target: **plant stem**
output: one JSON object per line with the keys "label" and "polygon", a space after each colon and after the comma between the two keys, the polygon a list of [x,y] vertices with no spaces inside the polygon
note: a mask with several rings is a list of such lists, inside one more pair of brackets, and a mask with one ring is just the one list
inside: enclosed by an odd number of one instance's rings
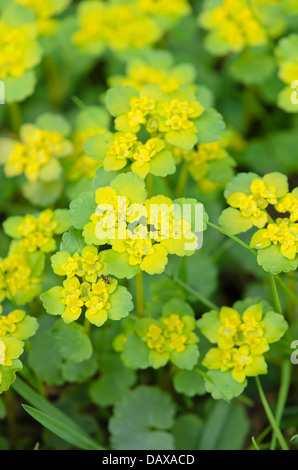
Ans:
{"label": "plant stem", "polygon": [[276,275],[275,277],[280,286],[284,289],[284,290],[295,302],[298,306],[298,297],[292,291],[290,288],[283,280],[279,275]]}
{"label": "plant stem", "polygon": [[[295,323],[296,319],[296,304],[293,298],[291,296],[289,303],[289,309],[288,307],[289,313],[289,322],[291,325]],[[288,275],[288,282],[290,291],[295,295],[296,293],[296,280],[294,276],[292,276]]]}
{"label": "plant stem", "polygon": [[89,335],[90,337],[91,324],[87,318],[85,318],[84,323],[84,329],[88,337]]}
{"label": "plant stem", "polygon": [[283,315],[283,313],[279,298],[276,284],[275,277],[273,274],[270,274],[270,279],[272,290],[275,306],[276,310],[279,314]]}
{"label": "plant stem", "polygon": [[210,222],[207,222],[208,225],[221,233],[227,236],[243,247],[248,250],[256,256],[258,256],[257,255],[256,251],[244,242],[239,238],[234,235],[231,234],[220,227]]}
{"label": "plant stem", "polygon": [[187,162],[184,162],[182,165],[177,184],[175,193],[175,197],[178,198],[179,198],[183,196],[185,187],[187,182],[188,176],[188,166]]}
{"label": "plant stem", "polygon": [[17,427],[15,417],[15,408],[14,404],[15,404],[14,394],[12,389],[10,389],[4,393],[3,398],[5,405],[6,409],[7,419],[9,431],[9,437],[12,450],[16,448],[17,434]]}
{"label": "plant stem", "polygon": [[262,386],[258,377],[256,377],[256,382],[259,394],[267,417],[272,427],[272,428],[276,434],[276,436],[283,450],[289,450],[289,448],[280,430],[279,426],[276,421],[273,415],[265,395]]}
{"label": "plant stem", "polygon": [[144,298],[143,279],[143,275],[142,270],[141,272],[137,274],[135,278],[136,282],[136,298],[137,314],[140,318],[144,316]]}
{"label": "plant stem", "polygon": [[[283,362],[281,370],[281,383],[278,398],[276,412],[275,417],[277,425],[279,426],[282,418],[283,413],[286,403],[290,386],[292,369],[290,361],[286,358]],[[270,449],[275,450],[277,436],[274,431],[273,434]]]}
{"label": "plant stem", "polygon": [[8,107],[10,119],[12,129],[15,134],[18,135],[22,122],[22,117],[19,103],[15,102],[8,104]]}
{"label": "plant stem", "polygon": [[63,102],[64,98],[61,75],[60,74],[55,60],[53,56],[48,55],[44,57],[44,61],[47,77],[47,81],[49,90],[50,100],[53,105],[57,107],[61,106]]}
{"label": "plant stem", "polygon": [[148,198],[151,198],[153,195],[153,175],[154,174],[150,173],[147,175],[146,182],[146,186],[148,194]]}
{"label": "plant stem", "polygon": [[188,292],[200,301],[200,302],[213,310],[219,310],[219,307],[211,301],[201,294],[189,286],[181,280],[177,278],[172,280],[178,284],[182,287]]}

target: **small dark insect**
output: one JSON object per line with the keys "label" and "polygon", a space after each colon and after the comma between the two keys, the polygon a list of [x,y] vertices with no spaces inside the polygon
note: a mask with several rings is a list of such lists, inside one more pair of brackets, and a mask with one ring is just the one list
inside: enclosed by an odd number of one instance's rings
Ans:
{"label": "small dark insect", "polygon": [[110,280],[102,274],[101,273],[100,277],[106,284],[110,285]]}

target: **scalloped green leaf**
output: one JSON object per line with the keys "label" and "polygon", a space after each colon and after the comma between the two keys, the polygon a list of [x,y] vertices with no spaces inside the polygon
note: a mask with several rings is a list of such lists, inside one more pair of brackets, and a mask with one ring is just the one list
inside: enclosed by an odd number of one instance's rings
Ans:
{"label": "scalloped green leaf", "polygon": [[258,253],[257,260],[259,265],[267,272],[274,274],[278,274],[282,272],[287,272],[296,270],[298,266],[298,255],[294,260],[290,260],[284,257],[281,252],[279,246],[271,245],[272,246],[259,250],[258,249]]}
{"label": "scalloped green leaf", "polygon": [[139,386],[136,390],[127,392],[121,401],[116,404],[113,415],[109,423],[109,429],[111,433],[112,448],[120,450],[170,450],[174,449],[174,440],[172,436],[168,431],[172,427],[175,409],[169,395],[155,387]]}
{"label": "scalloped green leaf", "polygon": [[57,345],[57,347],[61,354],[64,359],[78,363],[90,359],[92,352],[92,344],[85,331],[82,326],[74,322],[70,324],[66,324],[62,319],[56,322],[55,327],[53,331],[53,336]]}

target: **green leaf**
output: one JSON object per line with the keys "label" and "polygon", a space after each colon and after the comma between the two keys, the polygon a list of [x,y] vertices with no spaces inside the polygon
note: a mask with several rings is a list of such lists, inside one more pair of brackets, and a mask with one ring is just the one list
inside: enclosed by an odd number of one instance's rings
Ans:
{"label": "green leaf", "polygon": [[125,348],[123,353],[123,357],[125,364],[132,368],[139,369],[147,369],[150,365],[149,357],[150,351],[146,344],[140,337],[133,333],[132,333],[127,336],[127,340],[125,343]]}
{"label": "green leaf", "polygon": [[60,181],[44,182],[40,182],[38,181],[33,183],[29,182],[25,183],[22,189],[23,194],[25,198],[29,200],[33,205],[40,207],[46,207],[56,202],[60,196],[63,188],[63,183],[59,180]]}
{"label": "green leaf", "polygon": [[111,294],[110,299],[111,307],[108,311],[108,318],[112,320],[119,320],[127,316],[134,306],[132,301],[132,297],[130,293],[126,288],[122,286],[118,286],[115,291]]}
{"label": "green leaf", "polygon": [[91,215],[94,214],[97,206],[95,199],[95,196],[93,192],[86,192],[81,194],[78,198],[72,201],[70,205],[69,215],[74,227],[80,229],[84,227],[90,220]]}
{"label": "green leaf", "polygon": [[132,266],[129,264],[128,253],[118,253],[111,249],[102,252],[102,262],[104,263],[106,271],[110,274],[115,276],[120,279],[125,278],[130,279],[134,277],[140,270],[139,266]]}
{"label": "green leaf", "polygon": [[171,131],[166,134],[166,139],[169,143],[182,149],[186,151],[190,151],[194,146],[197,142],[197,134],[187,131],[180,130],[178,131]]}
{"label": "green leaf", "polygon": [[74,428],[73,428],[38,410],[27,405],[23,405],[23,408],[37,421],[43,426],[48,429],[56,435],[70,444],[80,449],[87,450],[103,450],[103,448],[88,437],[88,439]]}
{"label": "green leaf", "polygon": [[0,394],[8,390],[11,384],[13,384],[16,379],[16,372],[17,372],[23,368],[22,364],[20,360],[17,359],[12,361],[12,365],[8,367],[3,367],[5,366],[0,365],[0,372],[2,376],[2,380],[0,384]]}
{"label": "green leaf", "polygon": [[71,221],[69,217],[68,210],[66,209],[56,209],[54,213],[54,219],[58,224],[57,228],[55,229],[55,233],[57,234],[61,234],[65,232],[69,229],[71,225]]}
{"label": "green leaf", "polygon": [[249,431],[249,422],[244,407],[235,402],[230,404],[222,401],[214,404],[211,413],[209,411],[208,419],[205,425],[203,434],[199,446],[199,450],[237,450],[241,448],[244,443]]}
{"label": "green leaf", "polygon": [[8,217],[3,223],[2,226],[4,231],[9,237],[17,239],[22,237],[22,235],[18,228],[22,222],[23,222],[24,218],[19,216]]}
{"label": "green leaf", "polygon": [[107,91],[105,100],[106,104],[108,110],[112,116],[118,116],[127,112],[130,111],[130,100],[131,98],[139,95],[139,93],[133,88],[129,86],[119,86],[112,88]]}
{"label": "green leaf", "polygon": [[272,245],[266,248],[258,250],[258,254],[257,259],[259,265],[262,266],[265,271],[274,274],[279,274],[280,272],[284,272],[295,271],[298,266],[298,255],[294,260],[290,260],[284,257],[281,252],[279,246]]}
{"label": "green leaf", "polygon": [[33,71],[27,71],[22,77],[14,78],[7,78],[4,80],[5,90],[5,102],[8,104],[16,102],[20,102],[23,101],[34,93],[35,88],[37,80]]}
{"label": "green leaf", "polygon": [[76,429],[84,435],[84,432],[79,426],[60,410],[55,406],[45,399],[19,378],[17,378],[12,387],[19,395],[29,403],[35,407],[39,410],[51,416],[57,420],[72,428]]}
{"label": "green leaf", "polygon": [[[295,89],[291,88],[289,84],[278,94],[277,101],[278,106],[283,110],[289,113],[298,113],[298,109],[297,96]],[[295,102],[293,104],[293,100],[294,98]]]}
{"label": "green leaf", "polygon": [[241,212],[235,208],[229,207],[222,212],[219,218],[219,223],[222,228],[231,234],[235,235],[240,233],[245,232],[250,229],[253,225],[249,218],[243,216]]}
{"label": "green leaf", "polygon": [[56,342],[53,336],[52,331],[47,329],[41,332],[33,338],[30,342],[31,345],[28,357],[28,361],[29,365],[34,371],[36,373],[40,380],[44,380],[48,385],[59,385],[63,384],[64,380],[61,373],[62,355],[58,349]]}
{"label": "green leaf", "polygon": [[211,381],[205,379],[205,387],[207,392],[211,393],[212,397],[217,400],[222,399],[228,401],[235,397],[238,397],[243,391],[247,385],[247,381],[240,383],[234,380],[232,376],[229,372],[215,371],[208,371],[207,376],[210,377]]}
{"label": "green leaf", "polygon": [[249,172],[247,173],[240,173],[235,176],[226,186],[224,193],[224,195],[226,199],[232,194],[238,192],[242,192],[248,195],[251,193],[250,188],[252,182],[255,178],[259,178],[259,175],[255,173]]}
{"label": "green leaf", "polygon": [[211,108],[206,110],[205,110],[201,117],[197,118],[195,122],[198,131],[198,135],[197,137],[198,143],[209,143],[214,142],[218,140],[222,134],[225,128],[225,124],[222,117],[218,112]]}
{"label": "green leaf", "polygon": [[62,364],[61,368],[63,377],[67,382],[76,383],[84,383],[89,379],[97,372],[98,368],[97,362],[95,356],[93,356],[89,359],[81,362],[80,363],[71,361],[67,361]]}
{"label": "green leaf", "polygon": [[217,342],[219,338],[219,334],[218,330],[222,324],[219,318],[219,315],[217,311],[213,310],[211,311],[203,314],[201,318],[197,321],[197,324],[200,330],[207,339],[212,343],[217,343]]}
{"label": "green leaf", "polygon": [[59,114],[47,113],[43,113],[45,114],[40,115],[36,121],[36,125],[41,129],[51,131],[57,132],[63,136],[68,136],[71,132],[71,127],[67,120],[61,115]]}
{"label": "green leaf", "polygon": [[67,324],[61,319],[57,321],[54,329],[53,334],[57,347],[61,354],[64,359],[78,363],[90,359],[92,352],[92,344],[85,331],[83,327],[77,323]]}
{"label": "green leaf", "polygon": [[90,396],[93,402],[99,406],[104,407],[112,406],[113,405],[124,397],[128,391],[136,382],[136,373],[132,370],[125,367],[120,359],[118,354],[112,353],[102,355],[101,368],[101,376],[94,382],[93,382],[90,388]]}
{"label": "green leaf", "polygon": [[199,357],[199,353],[198,346],[194,344],[190,344],[192,345],[187,345],[184,352],[180,352],[174,351],[171,354],[170,358],[173,363],[180,368],[190,370],[195,366]]}
{"label": "green leaf", "polygon": [[70,230],[63,235],[62,240],[60,247],[60,251],[65,251],[71,254],[72,255],[76,252],[81,253],[81,252],[85,245],[85,242],[83,237],[81,231],[77,230],[78,229],[71,228]]}
{"label": "green leaf", "polygon": [[112,418],[109,423],[109,429],[111,433],[111,440],[113,448],[119,450],[170,450],[174,449],[174,441],[172,435],[166,431],[172,427],[175,409],[169,396],[155,387],[139,386],[136,390],[127,392],[121,401],[116,404]]}
{"label": "green leaf", "polygon": [[235,79],[241,83],[246,84],[259,84],[264,82],[270,78],[274,71],[276,67],[275,62],[272,55],[264,53],[252,53],[250,50],[245,51],[239,56],[234,60],[230,68],[230,72]]}
{"label": "green leaf", "polygon": [[41,294],[40,298],[47,313],[51,314],[52,315],[60,315],[64,312],[65,308],[65,305],[61,303],[62,297],[62,292],[63,288],[59,286],[55,286],[48,291],[42,294]]}
{"label": "green leaf", "polygon": [[197,395],[204,395],[206,392],[203,378],[195,371],[180,370],[174,375],[173,382],[174,388],[176,392],[181,393],[189,397],[193,397]]}
{"label": "green leaf", "polygon": [[76,122],[76,127],[82,131],[91,129],[104,128],[108,128],[110,121],[110,117],[106,110],[102,107],[98,106],[87,106],[82,110],[81,110],[77,117]]}
{"label": "green leaf", "polygon": [[109,132],[105,132],[105,133],[90,137],[86,143],[85,142],[84,148],[86,155],[95,160],[103,161],[108,151],[113,144],[114,140],[113,138],[113,134]]}
{"label": "green leaf", "polygon": [[175,439],[175,450],[197,450],[198,448],[204,427],[204,422],[196,414],[186,413],[178,417],[174,425],[172,432]]}

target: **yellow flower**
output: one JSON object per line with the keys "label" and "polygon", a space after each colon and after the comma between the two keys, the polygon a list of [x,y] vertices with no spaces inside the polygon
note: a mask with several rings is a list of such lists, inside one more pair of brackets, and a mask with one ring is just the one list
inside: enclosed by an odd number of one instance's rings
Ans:
{"label": "yellow flower", "polygon": [[292,193],[288,193],[282,198],[281,198],[275,206],[275,208],[278,212],[283,213],[289,212],[290,213],[290,217],[289,217],[292,222],[297,222],[298,220],[298,199]]}
{"label": "yellow flower", "polygon": [[167,103],[161,103],[159,109],[161,112],[161,114],[165,116],[165,120],[161,122],[159,127],[161,131],[166,132],[171,130],[175,131],[184,130],[194,129],[194,124],[191,119],[199,116],[204,112],[204,107],[200,103],[196,102],[191,103],[187,101],[177,100],[179,99],[174,99]]}
{"label": "yellow flower", "polygon": [[6,298],[11,299],[21,292],[30,292],[32,286],[38,283],[39,279],[33,278],[31,270],[28,263],[28,256],[21,254],[14,254],[14,253],[1,260],[0,258],[0,298],[2,299]]}
{"label": "yellow flower", "polygon": [[147,346],[151,349],[153,349],[160,353],[164,352],[164,346],[166,342],[166,340],[163,334],[162,333],[163,329],[158,326],[154,324],[151,324],[146,335],[147,341]]}
{"label": "yellow flower", "polygon": [[263,305],[261,302],[247,308],[241,316],[234,308],[223,307],[220,312],[212,311],[205,314],[197,323],[202,332],[212,343],[217,343],[216,347],[211,348],[206,355],[202,363],[205,366],[210,369],[219,369],[224,372],[229,371],[237,382],[243,383],[246,377],[255,376],[266,373],[267,367],[263,354],[269,350],[269,343],[275,342],[283,335],[287,328],[287,324],[281,315],[274,312],[263,312]]}
{"label": "yellow flower", "polygon": [[51,175],[55,179],[60,176],[62,169],[57,159],[68,155],[73,151],[70,142],[66,141],[62,135],[55,131],[42,130],[35,126],[29,124],[22,126],[21,132],[22,142],[16,142],[13,146],[5,167],[5,172],[8,177],[16,176],[24,173],[29,181],[34,182],[41,178],[47,181],[51,181]]}
{"label": "yellow flower", "polygon": [[105,158],[104,167],[106,171],[113,171],[122,169],[127,164],[127,160],[132,157],[132,150],[137,140],[137,135],[130,133],[119,133],[121,132],[115,134],[113,145],[109,149]]}
{"label": "yellow flower", "polygon": [[148,328],[144,338],[146,341],[149,348],[160,354],[175,352],[179,353],[183,353],[189,344],[193,344],[199,340],[197,338],[192,331],[195,325],[192,318],[189,316],[185,316],[181,317],[177,314],[171,314],[166,317],[161,317],[155,323],[151,323]]}
{"label": "yellow flower", "polygon": [[245,381],[246,377],[259,375],[261,373],[267,370],[265,361],[262,355],[254,355],[250,350],[249,346],[245,345],[238,348],[234,348],[227,350],[223,350],[219,348],[213,348],[208,351],[202,363],[205,366],[210,369],[219,369],[224,372],[228,371],[232,372],[232,376],[237,382],[242,383]]}
{"label": "yellow flower", "polygon": [[[7,26],[5,23],[0,21],[0,48],[1,52],[0,59],[0,76],[2,80],[6,78],[18,78],[23,76],[26,72],[28,70],[32,68],[39,62],[41,55],[38,46],[35,42],[36,30],[34,25],[24,25],[16,28]],[[34,49],[34,55],[32,52]]]}
{"label": "yellow flower", "polygon": [[128,113],[128,123],[132,130],[135,132],[139,131],[141,124],[145,124],[147,122],[147,118],[148,114],[152,114],[156,106],[155,100],[147,97],[146,95],[141,97],[132,97],[130,101],[131,109]]}
{"label": "yellow flower", "polygon": [[146,272],[149,274],[159,274],[163,272],[168,261],[167,256],[168,252],[160,243],[153,243],[151,239],[134,238],[134,239],[121,240],[121,239],[112,241],[112,246],[114,250],[120,253],[127,253],[128,257],[128,261],[131,266],[139,266],[141,270]]}
{"label": "yellow flower", "polygon": [[[16,329],[16,324],[19,323],[23,320],[25,316],[25,312],[21,310],[16,310],[7,315],[0,315],[0,337],[2,337],[6,335],[7,334],[12,334]],[[2,311],[2,306],[0,306],[0,314]]]}
{"label": "yellow flower", "polygon": [[77,46],[86,48],[93,52],[101,52],[105,46],[109,47],[115,50],[120,50],[128,48],[140,48],[153,43],[160,37],[161,32],[156,22],[148,16],[138,11],[134,6],[129,4],[115,5],[111,5],[101,2],[89,2],[80,6],[79,11],[79,19],[80,30],[75,33],[74,37],[74,41]]}
{"label": "yellow flower", "polygon": [[22,239],[19,243],[20,246],[26,249],[26,251],[30,253],[40,249],[44,251],[50,250],[55,248],[55,242],[53,238],[55,231],[58,225],[57,221],[54,220],[54,213],[51,209],[47,209],[41,213],[39,217],[35,217],[29,214],[25,216],[23,222],[19,225],[18,229],[21,234]]}
{"label": "yellow flower", "polygon": [[54,12],[53,9],[53,0],[41,0],[43,1],[35,0],[16,0],[17,3],[33,10],[37,17],[37,22],[40,33],[45,34],[52,32],[55,26],[55,21],[51,17]]}
{"label": "yellow flower", "polygon": [[170,2],[167,0],[136,0],[137,7],[141,12],[156,15],[174,18],[178,18],[187,14],[190,12],[190,6],[187,0],[173,0]]}
{"label": "yellow flower", "polygon": [[85,315],[88,320],[92,323],[100,326],[105,323],[108,317],[108,312],[106,311],[112,307],[109,301],[110,291],[110,284],[107,284],[102,278],[96,283],[92,284],[92,289],[89,294],[89,300],[85,304],[87,308]]}
{"label": "yellow flower", "polygon": [[258,206],[262,209],[265,209],[268,205],[269,204],[273,204],[273,205],[277,203],[277,191],[275,187],[266,185],[265,181],[261,178],[257,178],[252,181],[250,188],[252,194],[257,202]]}
{"label": "yellow flower", "polygon": [[199,20],[203,27],[211,31],[210,35],[222,41],[228,45],[229,49],[236,52],[241,50],[247,45],[260,45],[267,42],[266,32],[255,15],[250,3],[245,0],[223,0],[222,4],[217,7],[205,10],[200,16]]}
{"label": "yellow flower", "polygon": [[298,252],[298,224],[292,222],[288,219],[277,219],[275,223],[268,224],[267,228],[256,232],[252,238],[251,242],[251,246],[258,249],[263,249],[268,247],[272,244],[279,246],[283,256],[290,260],[294,260]]}
{"label": "yellow flower", "polygon": [[128,66],[127,73],[127,77],[112,77],[109,81],[112,86],[122,85],[123,86],[130,86],[139,91],[146,85],[152,83],[157,83],[162,91],[166,94],[170,93],[178,89],[180,85],[185,83],[182,77],[171,76],[175,73],[172,69],[166,70],[156,68],[145,63],[140,63],[139,61]]}
{"label": "yellow flower", "polygon": [[257,226],[258,228],[262,228],[266,224],[268,217],[266,213],[258,207],[258,202],[254,195],[247,195],[241,192],[237,192],[230,195],[227,199],[228,204],[232,207],[238,209],[244,217],[249,219],[253,225]]}

